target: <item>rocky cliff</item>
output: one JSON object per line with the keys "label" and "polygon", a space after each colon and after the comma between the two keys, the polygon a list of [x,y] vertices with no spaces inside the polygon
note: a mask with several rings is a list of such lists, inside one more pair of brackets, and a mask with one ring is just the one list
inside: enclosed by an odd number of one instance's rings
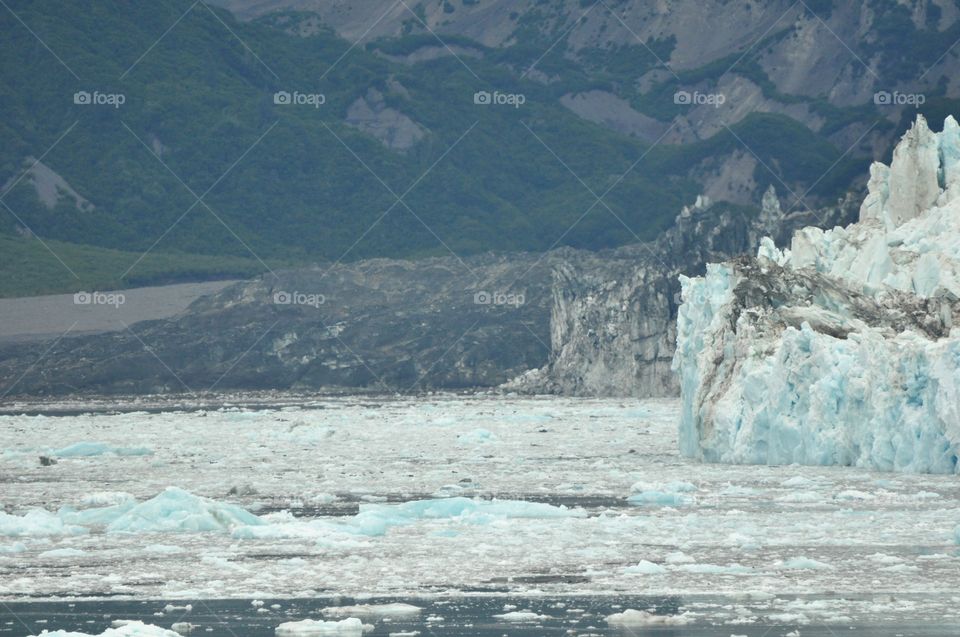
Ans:
{"label": "rocky cliff", "polygon": [[760,213],[700,198],[677,217],[675,226],[656,241],[598,253],[565,248],[538,255],[521,253],[412,260],[373,259],[352,264],[284,271],[236,284],[193,303],[187,310],[170,319],[141,322],[105,335],[68,336],[41,344],[8,344],[0,347],[0,384],[10,396],[23,394],[204,392],[219,389],[294,389],[332,391],[411,391],[499,387],[524,392],[594,395],[675,396],[680,389],[670,365],[674,350],[680,274],[701,274],[705,264],[751,251],[762,234],[775,234],[814,221],[827,225],[850,212],[846,203],[830,209],[784,216],[771,188]]}
{"label": "rocky cliff", "polygon": [[811,223],[827,226],[848,221],[855,212],[852,195],[830,208],[784,215],[773,187],[765,195],[759,216],[725,204],[713,204],[703,197],[676,217],[675,225],[655,242],[634,245],[557,264],[554,274],[551,320],[551,359],[544,368],[527,373],[507,386],[520,391],[581,395],[636,396],[669,396],[679,394],[679,381],[670,368],[676,344],[676,322],[680,290],[679,276],[703,273],[706,264],[755,250],[763,235],[782,236],[794,229]]}
{"label": "rocky cliff", "polygon": [[236,284],[193,303],[186,311],[171,319],[141,322],[109,334],[63,338],[46,344],[17,344],[0,347],[0,385],[12,396],[23,394],[201,392],[220,389],[294,389],[360,391],[419,391],[432,388],[458,389],[495,386],[528,369],[542,365],[548,358],[551,267],[569,251],[559,251],[546,255],[477,256],[462,261],[453,257],[411,261],[379,259],[332,267],[284,271]]}

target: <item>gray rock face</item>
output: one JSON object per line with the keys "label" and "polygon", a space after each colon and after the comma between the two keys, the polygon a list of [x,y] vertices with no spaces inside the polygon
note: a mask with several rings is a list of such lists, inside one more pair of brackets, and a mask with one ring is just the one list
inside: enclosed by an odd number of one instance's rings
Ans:
{"label": "gray rock face", "polygon": [[285,271],[233,285],[194,302],[181,314],[162,320],[144,321],[111,333],[70,337],[44,344],[11,343],[0,347],[0,386],[8,395],[139,394],[238,389],[289,389],[331,391],[408,391],[505,387],[511,390],[575,395],[662,396],[678,394],[678,384],[670,367],[675,347],[680,274],[701,274],[706,264],[753,251],[761,236],[789,234],[792,227],[839,222],[853,215],[856,207],[850,200],[830,209],[785,216],[772,190],[757,217],[727,204],[712,204],[704,197],[682,211],[672,228],[656,241],[597,253],[566,248],[540,255],[524,254],[434,258],[415,261],[379,259],[332,267]]}
{"label": "gray rock face", "polygon": [[285,389],[409,391],[443,387],[448,389],[496,386],[528,369],[544,365],[548,356],[551,269],[562,251],[541,259],[537,255],[480,256],[461,261],[452,257],[416,261],[372,260],[333,268],[289,271],[234,285],[196,302],[174,319],[141,322],[117,333],[61,339],[37,360],[47,346],[15,344],[0,348],[0,386],[12,396],[20,394],[203,392],[212,389]]}
{"label": "gray rock face", "polygon": [[345,120],[347,124],[373,136],[388,148],[401,151],[409,149],[425,136],[425,130],[410,118],[396,109],[386,106],[384,96],[372,87],[365,97],[357,98],[348,109]]}
{"label": "gray rock face", "polygon": [[701,274],[707,263],[754,251],[763,235],[788,236],[795,228],[810,224],[831,225],[854,218],[857,204],[849,197],[832,208],[784,216],[772,188],[765,194],[762,213],[755,219],[727,206],[713,205],[703,199],[682,211],[673,227],[654,243],[630,246],[559,265],[555,268],[551,322],[551,359],[547,366],[513,380],[506,386],[517,391],[581,395],[654,397],[678,395],[680,385],[670,367],[676,344],[676,320],[680,288],[679,275]]}

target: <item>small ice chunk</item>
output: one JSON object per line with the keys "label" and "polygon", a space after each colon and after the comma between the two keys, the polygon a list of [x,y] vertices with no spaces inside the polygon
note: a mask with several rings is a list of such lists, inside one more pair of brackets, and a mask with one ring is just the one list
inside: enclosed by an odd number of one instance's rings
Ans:
{"label": "small ice chunk", "polygon": [[695,562],[695,560],[681,551],[678,551],[669,553],[664,560],[669,564],[687,564]]}
{"label": "small ice chunk", "polygon": [[799,556],[783,561],[778,564],[779,568],[787,570],[829,570],[833,568],[831,565],[807,557]]}
{"label": "small ice chunk", "polygon": [[607,623],[616,626],[640,626],[663,625],[684,625],[690,623],[692,620],[689,613],[685,613],[678,615],[659,615],[644,611],[632,609],[627,609],[622,612],[613,614],[606,617]]}
{"label": "small ice chunk", "polygon": [[798,487],[801,488],[808,488],[816,486],[817,483],[810,479],[802,476],[794,476],[781,482],[781,486],[792,488]]}
{"label": "small ice chunk", "polygon": [[[181,637],[176,632],[135,620],[115,620],[112,627],[99,634],[97,637]],[[50,631],[45,631],[41,634],[45,637],[88,637],[87,633],[74,632],[62,630]]]}
{"label": "small ice chunk", "polygon": [[496,435],[486,429],[478,428],[459,435],[457,439],[458,444],[463,445],[471,445],[497,442],[499,440]]}
{"label": "small ice chunk", "polygon": [[127,492],[99,491],[82,496],[80,502],[82,507],[101,507],[112,506],[134,501],[134,496]]}
{"label": "small ice chunk", "polygon": [[114,447],[101,442],[94,442],[85,441],[72,444],[57,450],[52,450],[51,455],[62,458],[81,457],[88,457],[109,454],[121,456],[139,456],[152,455],[154,451],[145,447]]}
{"label": "small ice chunk", "polygon": [[388,603],[386,604],[354,605],[350,606],[326,607],[321,611],[324,616],[337,617],[348,617],[352,616],[361,617],[406,617],[418,615],[422,610],[420,607],[404,603]]}
{"label": "small ice chunk", "polygon": [[26,552],[27,548],[26,545],[21,542],[14,542],[13,544],[7,545],[0,545],[0,554],[12,554]]}
{"label": "small ice chunk", "polygon": [[553,619],[549,616],[536,613],[532,611],[527,610],[525,611],[515,611],[494,615],[494,617],[503,621],[512,622],[533,622]]}
{"label": "small ice chunk", "polygon": [[624,573],[635,574],[654,575],[666,573],[666,569],[661,565],[645,560],[641,560],[637,565],[624,568]]}
{"label": "small ice chunk", "polygon": [[275,630],[276,636],[292,636],[297,637],[301,636],[318,637],[326,636],[333,637],[362,637],[363,631],[363,624],[359,618],[353,617],[338,621],[329,621],[306,619],[294,622],[286,622],[279,625]]}
{"label": "small ice chunk", "polygon": [[696,487],[689,482],[675,481],[664,483],[656,483],[638,482],[631,486],[632,495],[628,496],[628,502],[632,504],[651,504],[669,506],[680,506],[693,503],[693,498],[684,494],[696,491]]}
{"label": "small ice chunk", "polygon": [[85,551],[78,549],[66,547],[68,548],[62,548],[45,551],[39,554],[38,557],[43,558],[62,558],[81,557],[87,554]]}
{"label": "small ice chunk", "polygon": [[86,534],[89,530],[79,525],[67,524],[57,516],[43,509],[33,509],[21,516],[13,515],[0,511],[0,536],[19,537],[43,537]]}

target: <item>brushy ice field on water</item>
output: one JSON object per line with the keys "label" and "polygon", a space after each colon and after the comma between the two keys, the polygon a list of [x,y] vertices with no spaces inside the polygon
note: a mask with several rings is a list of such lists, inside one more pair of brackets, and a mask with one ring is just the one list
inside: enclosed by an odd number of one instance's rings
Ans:
{"label": "brushy ice field on water", "polygon": [[[960,621],[960,557],[955,530],[960,523],[960,483],[955,476],[880,473],[842,467],[709,465],[681,458],[677,450],[677,400],[462,397],[445,396],[397,399],[333,398],[255,409],[224,406],[218,409],[49,416],[0,415],[0,588],[0,600],[124,597],[138,599],[302,598],[333,595],[413,598],[492,594],[533,598],[679,595],[686,621],[738,627],[772,620],[796,625],[930,621],[947,625]],[[39,456],[54,458],[57,463],[42,467]]]}

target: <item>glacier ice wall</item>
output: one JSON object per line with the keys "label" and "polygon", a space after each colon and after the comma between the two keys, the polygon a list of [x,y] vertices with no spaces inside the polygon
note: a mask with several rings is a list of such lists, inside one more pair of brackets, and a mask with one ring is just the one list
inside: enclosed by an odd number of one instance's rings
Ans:
{"label": "glacier ice wall", "polygon": [[709,266],[705,277],[682,278],[683,296],[677,324],[677,349],[672,366],[680,376],[682,403],[679,442],[684,455],[715,462],[833,464],[899,471],[960,473],[960,156],[960,126],[949,116],[941,133],[933,133],[921,116],[896,147],[890,166],[874,163],[858,223],[829,230],[808,227],[795,233],[789,249],[779,250],[766,238],[756,255]]}

